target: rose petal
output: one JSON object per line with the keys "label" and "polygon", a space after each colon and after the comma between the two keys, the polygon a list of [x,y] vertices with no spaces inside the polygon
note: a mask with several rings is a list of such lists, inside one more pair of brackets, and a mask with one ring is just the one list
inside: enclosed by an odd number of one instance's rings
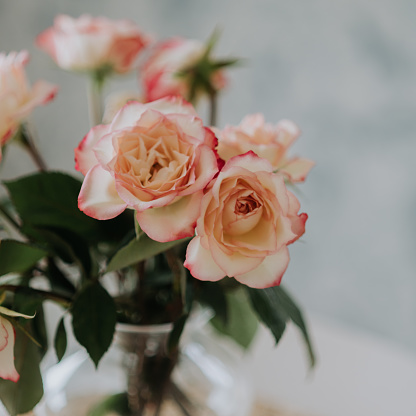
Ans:
{"label": "rose petal", "polygon": [[133,126],[137,124],[137,120],[139,120],[142,114],[146,111],[147,107],[142,103],[135,101],[130,101],[121,108],[114,118],[109,130],[114,131]]}
{"label": "rose petal", "polygon": [[226,275],[230,277],[234,277],[239,274],[255,269],[263,260],[264,254],[259,257],[250,257],[243,255],[237,251],[232,252],[232,254],[225,253],[219,246],[214,238],[209,238],[209,247],[213,258],[216,264],[224,271]]}
{"label": "rose petal", "polygon": [[14,361],[14,354],[15,332],[13,327],[11,323],[6,319],[0,316],[0,337],[3,337],[0,341],[1,348],[0,349],[0,377],[4,379],[14,381],[12,382],[17,382],[20,377],[15,368]]}
{"label": "rose petal", "polygon": [[148,103],[151,108],[160,112],[164,114],[188,114],[197,117],[199,117],[193,105],[186,101],[183,97],[179,96],[168,96]]}
{"label": "rose petal", "polygon": [[291,181],[296,182],[303,182],[310,171],[315,164],[313,161],[305,158],[293,158],[287,163],[283,166],[278,168],[289,177]]}
{"label": "rose petal", "polygon": [[272,172],[273,168],[270,162],[263,158],[258,157],[254,152],[250,151],[244,154],[236,156],[230,159],[225,166],[222,171],[222,172],[226,173],[229,169],[236,167],[241,167],[248,170],[252,172],[264,171],[268,172]]}
{"label": "rose petal", "polygon": [[225,277],[226,275],[222,269],[216,264],[212,257],[211,252],[203,247],[200,242],[200,237],[197,236],[192,239],[188,245],[186,255],[186,259],[183,266],[187,267],[194,278],[205,281],[217,281]]}
{"label": "rose petal", "polygon": [[115,217],[120,214],[126,209],[127,205],[119,196],[116,191],[115,182],[110,173],[103,169],[100,165],[95,165],[87,174],[82,185],[78,200],[79,209],[87,215],[100,220],[110,219]]}
{"label": "rose petal", "polygon": [[279,285],[284,274],[288,266],[290,258],[288,248],[284,247],[276,253],[272,255],[265,257],[261,264],[256,268],[244,274],[234,276],[237,281],[250,287],[255,288],[265,288]]}
{"label": "rose petal", "polygon": [[172,241],[194,235],[196,223],[200,210],[200,203],[202,196],[202,190],[192,195],[180,198],[175,202],[159,208],[153,208],[137,213],[137,219],[139,224],[145,233],[151,238],[157,241],[162,242]]}
{"label": "rose petal", "polygon": [[90,169],[98,163],[98,161],[94,151],[94,148],[98,142],[108,131],[109,125],[98,125],[93,127],[80,143],[78,147],[74,150],[75,154],[75,160],[76,164],[75,168],[79,171],[85,176]]}

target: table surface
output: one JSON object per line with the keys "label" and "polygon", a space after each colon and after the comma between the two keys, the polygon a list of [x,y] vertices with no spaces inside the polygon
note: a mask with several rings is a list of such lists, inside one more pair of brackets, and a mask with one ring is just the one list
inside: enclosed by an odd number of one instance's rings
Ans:
{"label": "table surface", "polygon": [[293,327],[289,327],[278,346],[274,347],[274,341],[266,329],[262,328],[248,357],[248,370],[252,377],[256,395],[272,406],[278,406],[306,416],[367,416],[371,415],[384,416],[398,415],[403,416],[416,416],[415,388],[416,384],[416,353],[390,341],[318,316],[308,315],[310,330],[317,353],[317,364],[315,370],[309,371],[305,350],[299,332]]}

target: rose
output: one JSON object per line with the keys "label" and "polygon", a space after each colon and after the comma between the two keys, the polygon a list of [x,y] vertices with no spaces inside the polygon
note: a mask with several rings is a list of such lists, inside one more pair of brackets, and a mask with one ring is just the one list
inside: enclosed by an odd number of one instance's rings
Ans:
{"label": "rose", "polygon": [[12,52],[8,54],[0,53],[0,161],[1,159],[1,146],[14,136],[20,125],[29,115],[36,106],[47,103],[56,95],[57,87],[44,81],[37,81],[31,88],[27,80],[24,67],[28,63],[29,55],[25,50],[20,52]]}
{"label": "rose", "polygon": [[172,97],[145,104],[131,101],[118,112],[111,124],[95,126],[90,131],[75,151],[76,157],[76,168],[86,175],[79,196],[79,208],[91,217],[98,219],[109,219],[121,214],[127,207],[137,211],[137,220],[142,229],[153,239],[159,241],[170,241],[193,235],[203,190],[218,171],[217,155],[214,149],[217,141],[211,130],[205,128],[191,105],[178,97]]}
{"label": "rose", "polygon": [[14,363],[14,347],[16,334],[12,324],[3,315],[14,317],[20,317],[28,319],[35,317],[33,316],[25,315],[11,310],[0,305],[0,376],[1,378],[17,382],[20,377],[16,370]]}
{"label": "rose", "polygon": [[201,202],[201,212],[197,222],[196,235],[188,245],[185,264],[195,278],[202,280],[217,281],[226,276],[233,277],[241,283],[254,288],[263,288],[278,285],[289,263],[289,254],[287,246],[295,241],[304,233],[307,214],[298,214],[300,207],[299,201],[285,186],[283,174],[273,172],[273,168],[267,160],[259,157],[252,152],[242,155],[231,158],[225,165],[217,177],[210,183]]}
{"label": "rose", "polygon": [[19,380],[19,375],[16,370],[14,363],[14,353],[15,333],[14,329],[12,325],[8,320],[1,316],[0,317],[0,377],[4,379],[10,380],[16,382]]}
{"label": "rose", "polygon": [[227,160],[234,156],[245,153],[250,150],[254,151],[258,156],[265,158],[270,161],[274,168],[279,169],[291,182],[300,182],[304,181],[311,168],[314,166],[314,162],[308,159],[296,157],[290,158],[287,155],[289,148],[300,134],[299,128],[292,122],[288,120],[283,120],[274,125],[266,123],[262,114],[253,114],[245,117],[238,126],[227,126],[221,131],[215,131],[219,140],[218,153],[222,159]]}
{"label": "rose", "polygon": [[128,20],[111,20],[104,17],[93,17],[85,14],[76,19],[66,15],[60,15],[55,18],[53,26],[40,33],[36,40],[37,45],[51,56],[58,66],[66,70],[83,71],[94,71],[106,68],[118,73],[124,73],[130,71],[135,63],[138,54],[150,41],[149,37],[143,34],[135,24]]}
{"label": "rose", "polygon": [[[198,63],[202,58],[206,50],[206,46],[197,40],[193,40],[176,37],[163,42],[159,44],[143,66],[141,77],[142,85],[146,101],[152,101],[170,95],[180,95],[188,100],[190,94],[190,80],[189,75],[181,74],[181,71],[190,68]],[[225,87],[226,82],[222,70],[211,71],[210,81],[214,90],[219,90]]]}

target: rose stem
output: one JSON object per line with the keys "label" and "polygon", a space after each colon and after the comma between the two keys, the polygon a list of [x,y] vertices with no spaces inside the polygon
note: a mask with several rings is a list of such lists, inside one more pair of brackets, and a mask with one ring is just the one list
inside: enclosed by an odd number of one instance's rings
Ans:
{"label": "rose stem", "polygon": [[27,125],[21,129],[21,142],[26,149],[40,171],[47,171],[47,166],[43,158],[36,147],[32,138],[32,136]]}
{"label": "rose stem", "polygon": [[0,290],[9,291],[15,293],[30,293],[36,294],[45,299],[51,300],[56,302],[64,306],[69,306],[71,302],[71,299],[65,296],[51,292],[41,290],[27,287],[28,288],[7,284],[3,285],[0,285]]}
{"label": "rose stem", "polygon": [[17,230],[20,230],[20,226],[19,225],[6,210],[2,205],[1,203],[0,206],[0,214],[2,214],[7,221]]}
{"label": "rose stem", "polygon": [[215,126],[217,121],[217,93],[216,91],[212,89],[209,93],[210,113],[210,126]]}
{"label": "rose stem", "polygon": [[96,76],[92,75],[89,80],[88,89],[87,91],[88,95],[88,103],[90,126],[92,127],[96,126],[102,122],[102,107],[101,98],[103,83],[104,81],[100,79]]}

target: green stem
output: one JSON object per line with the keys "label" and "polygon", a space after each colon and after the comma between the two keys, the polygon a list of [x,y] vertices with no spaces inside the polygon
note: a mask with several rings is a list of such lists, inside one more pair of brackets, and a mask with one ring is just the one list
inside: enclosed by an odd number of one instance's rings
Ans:
{"label": "green stem", "polygon": [[102,106],[102,92],[104,81],[97,76],[93,75],[89,78],[88,91],[88,103],[90,126],[93,127],[101,123],[103,113]]}
{"label": "green stem", "polygon": [[210,126],[216,126],[217,120],[218,101],[217,98],[218,96],[216,91],[212,90],[209,94],[210,110]]}
{"label": "green stem", "polygon": [[36,165],[39,171],[47,171],[47,166],[43,158],[35,145],[29,130],[27,126],[21,129],[21,142],[32,158]]}
{"label": "green stem", "polygon": [[11,216],[1,204],[0,205],[0,214],[2,214],[6,219],[16,230],[20,230],[20,226]]}
{"label": "green stem", "polygon": [[45,299],[51,300],[60,304],[65,307],[69,307],[71,303],[71,298],[51,292],[40,290],[29,287],[14,285],[6,284],[4,285],[0,285],[0,290],[3,290],[11,292],[16,293],[20,292],[37,295]]}

